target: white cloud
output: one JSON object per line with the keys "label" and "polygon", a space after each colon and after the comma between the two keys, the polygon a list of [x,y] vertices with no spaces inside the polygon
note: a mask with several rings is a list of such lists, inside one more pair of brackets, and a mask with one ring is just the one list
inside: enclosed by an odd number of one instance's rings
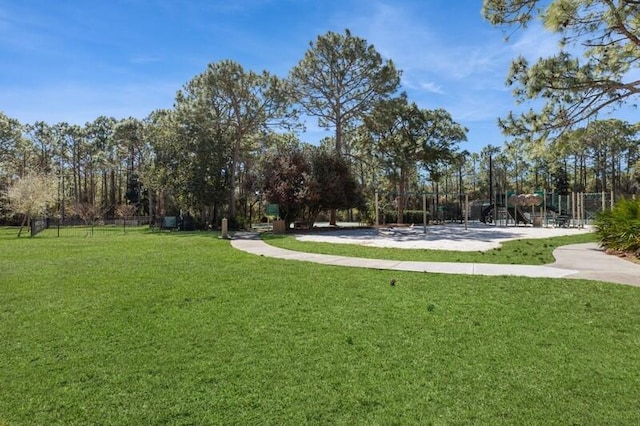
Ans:
{"label": "white cloud", "polygon": [[538,23],[534,23],[525,30],[519,33],[520,37],[510,44],[510,53],[513,58],[520,55],[531,61],[536,61],[540,58],[552,56],[559,51],[559,45],[560,37],[546,30]]}
{"label": "white cloud", "polygon": [[420,88],[428,92],[436,94],[444,94],[444,91],[442,87],[433,82],[423,82],[419,84]]}

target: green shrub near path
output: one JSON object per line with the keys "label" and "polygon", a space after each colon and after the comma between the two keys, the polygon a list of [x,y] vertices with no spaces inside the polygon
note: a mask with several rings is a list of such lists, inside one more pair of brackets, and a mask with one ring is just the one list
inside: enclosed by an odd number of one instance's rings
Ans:
{"label": "green shrub near path", "polygon": [[609,249],[626,252],[634,253],[640,258],[640,200],[622,199],[616,203],[613,209],[602,212],[598,217],[596,223],[596,228],[604,246]]}

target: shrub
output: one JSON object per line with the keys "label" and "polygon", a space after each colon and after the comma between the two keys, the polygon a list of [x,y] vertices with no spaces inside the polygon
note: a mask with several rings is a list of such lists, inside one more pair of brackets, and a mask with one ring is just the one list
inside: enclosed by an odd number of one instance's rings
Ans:
{"label": "shrub", "polygon": [[610,249],[636,253],[640,252],[640,200],[634,200],[624,199],[615,204],[612,210],[600,213],[595,223],[596,229],[601,239],[601,243],[605,248]]}

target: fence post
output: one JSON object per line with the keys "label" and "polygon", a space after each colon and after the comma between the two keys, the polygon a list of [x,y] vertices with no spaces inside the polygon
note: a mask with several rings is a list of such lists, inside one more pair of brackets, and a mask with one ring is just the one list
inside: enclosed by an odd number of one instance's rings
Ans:
{"label": "fence post", "polygon": [[586,224],[585,215],[584,195],[584,192],[581,192],[581,219],[582,227],[584,228]]}
{"label": "fence post", "polygon": [[377,189],[375,192],[375,223],[376,229],[378,228],[379,224],[379,208],[378,204],[379,200],[379,194]]}
{"label": "fence post", "polygon": [[611,190],[610,207],[612,210],[614,206],[614,192],[615,191]]}
{"label": "fence post", "polygon": [[545,228],[548,227],[547,209],[546,210],[547,203],[546,201],[547,199],[546,187],[543,191],[543,203],[542,208],[544,220],[544,226]]}
{"label": "fence post", "polygon": [[464,216],[465,230],[469,229],[468,228],[469,207],[469,198],[468,193],[465,193],[465,199],[464,212]]}
{"label": "fence post", "polygon": [[426,201],[426,192],[423,192],[422,196],[423,200],[422,206],[423,210],[423,233],[426,234],[427,232],[426,227],[427,229]]}
{"label": "fence post", "polygon": [[577,216],[576,209],[576,200],[575,193],[573,190],[571,193],[571,215],[570,224],[572,228],[575,224],[576,216]]}

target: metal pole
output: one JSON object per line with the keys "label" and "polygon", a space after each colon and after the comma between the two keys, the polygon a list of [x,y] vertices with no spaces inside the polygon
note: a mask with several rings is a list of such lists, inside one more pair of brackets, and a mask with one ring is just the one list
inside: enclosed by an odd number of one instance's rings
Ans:
{"label": "metal pole", "polygon": [[469,204],[468,193],[465,193],[465,197],[464,214],[464,218],[465,230],[469,229],[468,228],[468,224],[469,208]]}
{"label": "metal pole", "polygon": [[426,199],[426,192],[423,192],[422,196],[423,200],[422,206],[423,210],[423,233],[426,234],[427,232],[426,227],[427,229],[427,218]]}
{"label": "metal pole", "polygon": [[[505,219],[504,226],[507,227],[508,225],[509,212],[508,207],[508,205],[507,192],[505,187],[504,194],[504,204],[506,213],[505,215]],[[514,215],[516,214],[515,211],[515,206],[514,209]]]}
{"label": "metal pole", "polygon": [[614,206],[614,192],[615,191],[611,190],[611,193],[610,206],[612,210]]}
{"label": "metal pole", "polygon": [[572,191],[571,194],[571,204],[572,202],[571,209],[571,223],[572,227],[576,225],[575,224],[574,221],[577,215],[576,204],[576,193]]}
{"label": "metal pole", "polygon": [[[562,214],[562,197],[559,193],[558,198],[558,209],[557,216]],[[558,220],[556,216],[556,225],[557,227]]]}
{"label": "metal pole", "polygon": [[379,195],[377,189],[375,192],[375,225],[377,229],[379,225],[379,205],[378,207]]}
{"label": "metal pole", "polygon": [[581,227],[584,228],[586,224],[585,216],[584,197],[584,192],[581,192],[580,195],[580,211],[581,223]]}
{"label": "metal pole", "polygon": [[548,222],[546,206],[546,187],[543,191],[543,208],[544,226],[547,227],[548,227]]}

